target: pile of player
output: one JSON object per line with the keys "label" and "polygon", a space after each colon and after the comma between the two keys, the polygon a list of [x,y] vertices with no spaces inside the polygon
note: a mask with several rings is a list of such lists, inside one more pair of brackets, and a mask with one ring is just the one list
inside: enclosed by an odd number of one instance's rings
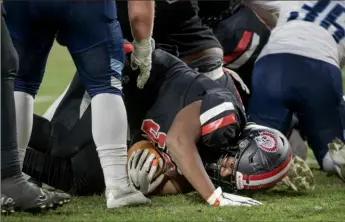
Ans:
{"label": "pile of player", "polygon": [[[2,29],[2,53],[2,94],[2,128],[10,129],[2,134],[2,212],[8,212],[15,208],[25,210],[39,209],[56,206],[70,199],[70,195],[86,195],[105,192],[108,208],[151,203],[146,196],[152,194],[165,195],[196,191],[212,206],[249,206],[262,205],[260,201],[229,193],[264,190],[282,184],[297,191],[312,190],[314,184],[312,172],[304,161],[306,148],[301,135],[306,138],[322,170],[337,173],[343,180],[345,175],[345,109],[343,96],[341,68],[344,62],[345,40],[345,4],[341,1],[320,0],[316,1],[211,1],[156,1],[141,1],[117,2],[117,13],[114,1],[93,2],[33,1],[4,2],[6,13],[1,26],[7,25],[15,48],[13,48],[6,29]],[[68,47],[77,68],[77,73],[65,91],[46,112],[43,117],[33,114],[33,102],[43,76],[47,57],[56,36],[59,43]],[[52,192],[39,188],[43,183],[65,192]],[[300,133],[295,130],[296,126],[293,116],[297,117]],[[19,56],[19,70],[16,66],[15,50]],[[15,74],[14,97],[12,85]]]}

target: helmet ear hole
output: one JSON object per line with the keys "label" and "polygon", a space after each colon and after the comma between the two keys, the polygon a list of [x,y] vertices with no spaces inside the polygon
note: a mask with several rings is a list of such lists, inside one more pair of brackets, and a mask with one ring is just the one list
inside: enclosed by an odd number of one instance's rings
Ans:
{"label": "helmet ear hole", "polygon": [[251,158],[250,156],[250,163],[253,163],[254,161],[253,155]]}

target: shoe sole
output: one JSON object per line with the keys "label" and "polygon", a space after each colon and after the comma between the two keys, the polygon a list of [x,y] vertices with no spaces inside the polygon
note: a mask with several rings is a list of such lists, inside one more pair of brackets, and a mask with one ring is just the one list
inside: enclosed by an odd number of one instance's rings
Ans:
{"label": "shoe sole", "polygon": [[345,144],[339,139],[335,139],[333,142],[328,144],[329,152],[332,159],[335,165],[335,170],[342,181],[343,180],[345,183]]}
{"label": "shoe sole", "polygon": [[292,161],[292,163],[286,176],[279,184],[278,186],[283,186],[284,188],[291,189],[297,192],[310,191],[314,190],[315,186],[315,182],[313,174],[307,163],[304,160],[297,156],[295,156]]}
{"label": "shoe sole", "polygon": [[61,200],[48,203],[39,205],[35,207],[23,209],[19,208],[15,209],[17,211],[27,212],[37,214],[37,213],[41,213],[46,212],[50,210],[54,210],[58,208],[59,207],[63,206],[65,204],[70,202],[70,200],[68,199],[63,199],[65,200]]}
{"label": "shoe sole", "polygon": [[[149,204],[151,203],[151,201],[145,197],[146,199],[145,201],[141,202],[137,202],[133,201],[136,200],[139,199],[134,197],[143,195],[141,193],[141,195],[137,193],[133,193],[133,194],[126,196],[124,196],[114,201],[112,205],[111,206],[107,206],[108,209],[114,209],[123,207],[128,206],[135,206]],[[141,196],[140,198],[142,198]],[[121,200],[122,198],[122,202]],[[134,200],[132,201],[130,200]]]}

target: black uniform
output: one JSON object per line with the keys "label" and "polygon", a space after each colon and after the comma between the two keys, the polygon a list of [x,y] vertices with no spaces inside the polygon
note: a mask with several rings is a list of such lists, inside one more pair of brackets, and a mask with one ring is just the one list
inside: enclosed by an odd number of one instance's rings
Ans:
{"label": "black uniform", "polygon": [[[202,136],[198,144],[198,149],[203,160],[210,160],[207,158],[219,158],[221,148],[227,147],[230,141],[235,141],[246,120],[242,105],[230,77],[225,76],[222,82],[227,89],[209,78],[194,72],[184,63],[175,57],[164,51],[158,49],[153,52],[153,61],[151,75],[143,90],[136,88],[136,77],[139,72],[132,72],[128,66],[124,69],[124,93],[130,128],[133,133],[132,144],[145,138],[150,140],[165,153],[164,157],[170,167],[176,169],[175,164],[171,159],[165,145],[165,137],[177,113],[182,109],[195,101],[202,100],[200,114]],[[84,113],[83,108],[87,102],[83,99],[84,91],[79,80],[75,77],[67,94],[60,104],[51,122],[41,121],[39,117],[35,117],[32,137],[29,145],[36,150],[31,149],[27,154],[23,171],[35,177],[41,176],[40,181],[69,192],[77,194],[93,193],[97,191],[101,192],[104,188],[102,172],[91,133],[91,106],[87,107]],[[42,145],[42,131],[46,132],[48,140]],[[39,147],[47,146],[49,144],[48,152],[42,151]],[[41,155],[41,161],[37,161],[37,155]],[[43,153],[48,153],[50,157],[44,155]]]}
{"label": "black uniform", "polygon": [[[178,47],[179,55],[181,57],[211,48],[215,47],[222,48],[219,42],[212,32],[210,28],[203,24],[197,14],[197,0],[165,0],[161,1],[156,1],[153,37],[156,42]],[[118,19],[121,25],[124,38],[132,41],[132,37],[130,25],[128,18],[128,14],[127,1],[117,1],[118,13]]]}
{"label": "black uniform", "polygon": [[14,90],[13,83],[17,73],[18,69],[18,56],[13,44],[3,16],[5,14],[4,9],[1,2],[1,129],[1,178],[2,180],[9,177],[12,177],[16,175],[20,175],[20,164],[18,150],[17,146],[16,129],[15,107],[14,96]]}
{"label": "black uniform", "polygon": [[[270,31],[267,27],[252,10],[243,5],[240,0],[229,0],[227,1],[199,1],[199,6],[200,10],[199,15],[202,18],[203,22],[212,28],[215,35],[222,45],[224,53],[224,66],[237,72],[241,77],[244,82],[250,89],[251,85],[251,75],[255,61],[263,48],[266,44],[270,35]],[[248,101],[248,95],[241,91],[240,91],[243,102],[247,107]]]}

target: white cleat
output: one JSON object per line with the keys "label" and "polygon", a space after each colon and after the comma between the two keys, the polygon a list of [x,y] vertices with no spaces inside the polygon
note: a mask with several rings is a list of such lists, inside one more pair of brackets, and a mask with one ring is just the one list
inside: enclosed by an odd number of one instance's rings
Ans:
{"label": "white cleat", "polygon": [[345,144],[339,139],[335,139],[333,142],[328,144],[329,152],[330,155],[334,163],[334,166],[336,171],[341,179],[345,182]]}
{"label": "white cleat", "polygon": [[149,204],[151,203],[151,200],[145,197],[142,193],[131,186],[130,186],[123,188],[119,187],[115,187],[109,188],[106,191],[107,207],[109,209],[118,208],[126,206],[131,206]]}

